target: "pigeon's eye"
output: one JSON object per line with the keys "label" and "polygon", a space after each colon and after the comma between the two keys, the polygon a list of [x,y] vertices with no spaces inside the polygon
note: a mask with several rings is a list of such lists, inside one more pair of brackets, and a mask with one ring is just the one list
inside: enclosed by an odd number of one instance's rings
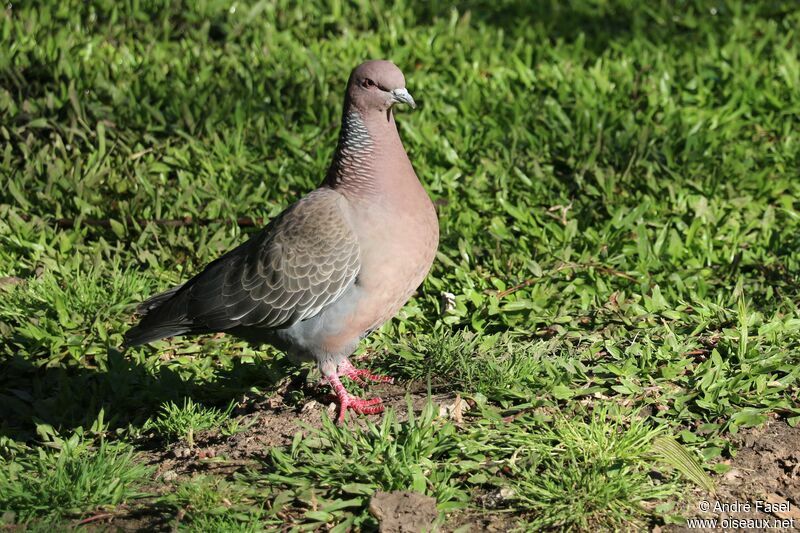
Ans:
{"label": "pigeon's eye", "polygon": [[362,86],[366,88],[375,87],[376,85],[374,81],[370,79],[366,78],[365,78],[362,83]]}

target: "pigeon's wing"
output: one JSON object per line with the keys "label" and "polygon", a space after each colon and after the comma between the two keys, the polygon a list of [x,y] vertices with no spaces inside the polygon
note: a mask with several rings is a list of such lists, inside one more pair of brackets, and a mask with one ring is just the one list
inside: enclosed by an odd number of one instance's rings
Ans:
{"label": "pigeon's wing", "polygon": [[213,331],[222,331],[239,326],[273,328],[284,327],[317,314],[324,307],[337,300],[357,276],[360,266],[359,244],[343,208],[344,198],[334,190],[323,188],[314,191],[286,210],[251,240],[211,264],[199,275],[184,286],[180,292],[185,292],[187,317],[194,329],[201,328]]}

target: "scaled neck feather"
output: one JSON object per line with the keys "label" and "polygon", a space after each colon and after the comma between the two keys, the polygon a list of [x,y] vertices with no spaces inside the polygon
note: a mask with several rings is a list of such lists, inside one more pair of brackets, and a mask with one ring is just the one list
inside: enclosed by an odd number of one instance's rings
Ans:
{"label": "scaled neck feather", "polygon": [[325,181],[327,185],[348,195],[372,196],[377,193],[383,182],[392,178],[386,175],[386,171],[392,168],[392,158],[399,158],[398,163],[411,165],[401,143],[391,109],[387,114],[376,112],[364,113],[353,106],[346,105],[343,113],[341,129],[337,147]]}

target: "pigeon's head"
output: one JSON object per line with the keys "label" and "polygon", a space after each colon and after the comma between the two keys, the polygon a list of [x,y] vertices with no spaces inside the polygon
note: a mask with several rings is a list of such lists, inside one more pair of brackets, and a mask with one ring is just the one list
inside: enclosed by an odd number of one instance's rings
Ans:
{"label": "pigeon's head", "polygon": [[363,63],[354,69],[350,76],[347,93],[350,103],[363,112],[373,111],[386,112],[396,103],[404,103],[416,108],[415,101],[406,89],[404,76],[398,67],[389,61],[381,60],[375,60]]}

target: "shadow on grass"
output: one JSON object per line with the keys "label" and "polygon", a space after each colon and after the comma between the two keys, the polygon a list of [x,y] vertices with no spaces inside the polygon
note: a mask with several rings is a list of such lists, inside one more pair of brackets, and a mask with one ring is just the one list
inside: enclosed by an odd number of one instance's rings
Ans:
{"label": "shadow on grass", "polygon": [[580,38],[584,40],[585,48],[599,54],[614,43],[625,43],[637,35],[647,35],[652,41],[683,41],[693,30],[675,18],[681,18],[688,13],[711,17],[707,9],[701,10],[698,2],[686,2],[683,6],[665,4],[644,9],[634,2],[600,2],[581,0],[566,2],[555,0],[469,0],[461,2],[419,2],[414,8],[421,20],[448,17],[454,8],[463,14],[469,11],[470,19],[502,29],[513,36],[522,33],[533,27],[542,35],[554,40],[562,39],[567,42],[573,42]]}
{"label": "shadow on grass", "polygon": [[227,405],[233,399],[239,398],[254,386],[269,390],[290,373],[293,366],[284,359],[272,359],[254,363],[244,363],[235,359],[231,368],[217,371],[215,379],[207,381],[184,377],[163,365],[155,371],[138,362],[132,357],[112,348],[107,352],[107,361],[104,369],[81,367],[64,368],[36,366],[29,359],[18,356],[0,361],[0,436],[7,436],[17,440],[30,440],[36,437],[37,425],[48,424],[58,431],[70,431],[79,426],[89,429],[102,409],[111,430],[142,422],[159,411],[163,403],[170,401],[178,402],[187,397],[200,404]]}

